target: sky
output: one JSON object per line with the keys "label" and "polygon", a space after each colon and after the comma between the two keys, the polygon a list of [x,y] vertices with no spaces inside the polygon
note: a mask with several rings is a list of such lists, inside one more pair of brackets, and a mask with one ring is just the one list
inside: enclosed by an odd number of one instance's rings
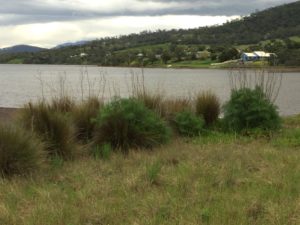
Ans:
{"label": "sky", "polygon": [[253,12],[286,3],[294,2],[296,0],[187,0],[0,0],[0,48],[6,47],[18,44],[28,44],[43,47],[50,48],[62,43],[84,40],[91,40],[104,37],[108,37],[136,33],[147,30],[167,29],[192,28],[221,24],[234,19],[251,14]]}

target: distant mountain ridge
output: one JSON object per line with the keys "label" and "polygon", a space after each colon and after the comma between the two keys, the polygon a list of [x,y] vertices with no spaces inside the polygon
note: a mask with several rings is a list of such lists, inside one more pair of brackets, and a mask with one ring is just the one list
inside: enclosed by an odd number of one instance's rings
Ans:
{"label": "distant mountain ridge", "polygon": [[68,42],[61,44],[60,44],[55,47],[54,48],[54,49],[65,48],[63,47],[77,46],[81,46],[86,44],[90,41],[81,40],[83,41],[69,42]]}
{"label": "distant mountain ridge", "polygon": [[210,61],[222,60],[224,54],[233,48],[240,48],[244,46],[241,50],[250,49],[249,51],[258,50],[264,50],[275,53],[279,56],[278,59],[281,64],[300,65],[300,49],[296,41],[291,41],[291,37],[300,41],[300,0],[292,3],[282,5],[253,13],[251,15],[220,25],[190,29],[180,29],[148,31],[133,34],[110,37],[103,38],[91,41],[80,41],[72,43],[65,43],[56,47],[43,51],[38,50],[35,54],[21,54],[17,55],[9,54],[0,54],[0,63],[5,63],[13,61],[17,59],[23,63],[32,64],[91,64],[103,66],[130,66],[141,65],[141,63],[160,65],[169,61],[176,63],[187,59],[194,60],[199,56],[199,52],[206,50],[210,52]]}
{"label": "distant mountain ridge", "polygon": [[46,48],[42,48],[34,46],[28,45],[16,45],[14,46],[0,49],[0,53],[26,53],[24,52],[30,53],[34,53],[39,52],[44,50],[48,50]]}

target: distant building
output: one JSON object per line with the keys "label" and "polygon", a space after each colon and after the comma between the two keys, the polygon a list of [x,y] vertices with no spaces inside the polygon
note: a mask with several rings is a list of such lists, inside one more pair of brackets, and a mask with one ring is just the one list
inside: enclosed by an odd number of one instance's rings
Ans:
{"label": "distant building", "polygon": [[242,53],[241,57],[242,61],[246,62],[249,61],[267,60],[272,56],[276,56],[276,54],[274,53],[269,53],[262,51],[255,51],[251,53]]}
{"label": "distant building", "polygon": [[85,53],[80,53],[80,57],[85,57],[89,55]]}

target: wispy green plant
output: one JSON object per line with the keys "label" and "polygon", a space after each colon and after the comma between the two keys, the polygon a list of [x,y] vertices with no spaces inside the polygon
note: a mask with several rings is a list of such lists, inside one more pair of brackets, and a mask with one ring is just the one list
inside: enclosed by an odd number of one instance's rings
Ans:
{"label": "wispy green plant", "polygon": [[109,144],[104,144],[101,146],[97,145],[92,148],[92,154],[95,159],[101,159],[99,158],[106,160],[108,160],[110,158],[112,151],[111,145]]}
{"label": "wispy green plant", "polygon": [[150,184],[158,184],[159,173],[160,173],[162,166],[160,162],[156,162],[147,167],[147,171],[146,171],[148,182],[149,180]]}

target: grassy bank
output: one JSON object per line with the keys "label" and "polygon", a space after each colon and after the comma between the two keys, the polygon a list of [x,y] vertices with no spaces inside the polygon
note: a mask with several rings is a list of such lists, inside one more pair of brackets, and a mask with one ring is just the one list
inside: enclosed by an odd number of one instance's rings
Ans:
{"label": "grassy bank", "polygon": [[[144,79],[132,76],[132,95],[128,98],[115,97],[108,101],[92,95],[88,98],[77,101],[64,94],[50,100],[27,104],[16,112],[16,117],[8,121],[7,113],[0,120],[0,224],[14,225],[27,224],[178,224],[300,224],[300,204],[300,115],[284,119],[280,118],[276,106],[272,103],[280,88],[281,76],[274,75],[262,71],[254,86],[243,72],[230,77],[232,88],[230,100],[222,106],[217,96],[211,91],[199,91],[190,98],[168,98],[158,91],[152,94],[145,86]],[[222,109],[223,118],[219,118]]]}
{"label": "grassy bank", "polygon": [[18,177],[0,181],[0,224],[22,224],[281,224],[300,224],[300,152],[300,116],[286,119],[283,131],[271,138],[263,138],[243,137],[232,134],[215,133],[201,137],[185,139],[180,138],[165,146],[148,151],[130,151],[128,155],[120,153],[113,153],[109,159],[94,159],[90,157],[83,157],[75,162],[62,162],[58,160],[53,160],[50,165],[51,169],[39,171],[29,179]]}

